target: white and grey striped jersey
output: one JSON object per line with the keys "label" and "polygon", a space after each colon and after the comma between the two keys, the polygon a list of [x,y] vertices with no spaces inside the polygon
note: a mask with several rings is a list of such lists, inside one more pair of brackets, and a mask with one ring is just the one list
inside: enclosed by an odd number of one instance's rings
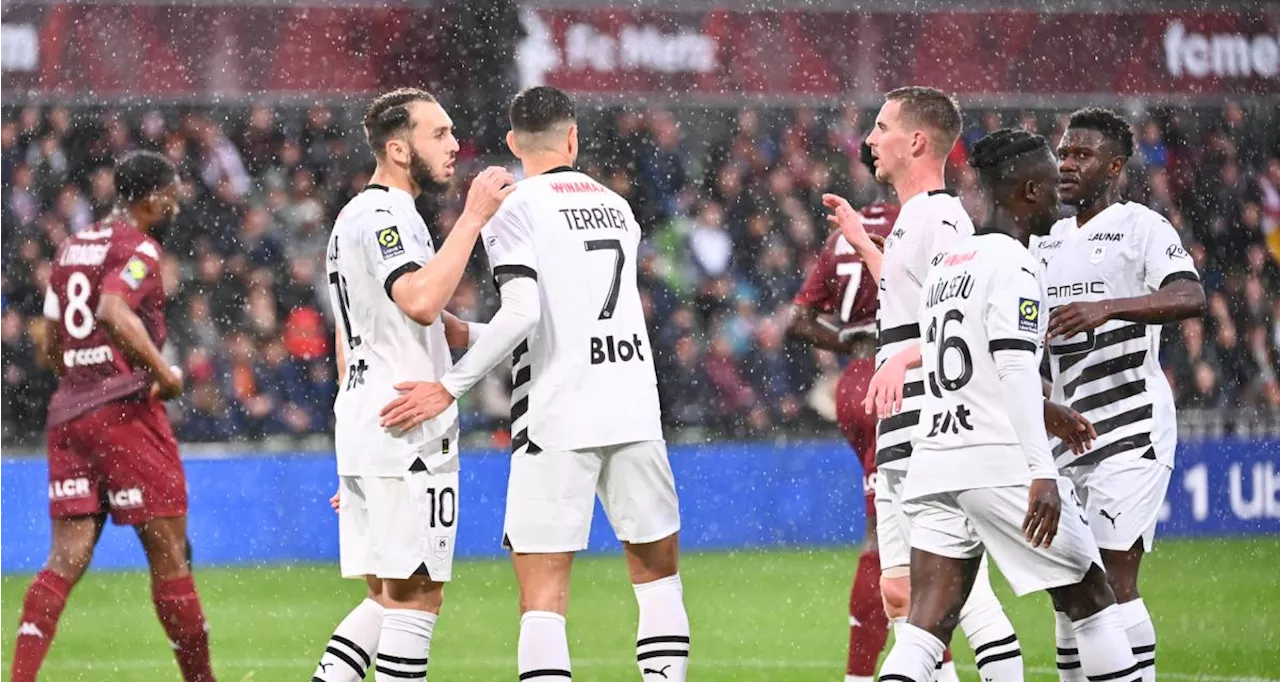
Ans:
{"label": "white and grey striped jersey", "polygon": [[661,417],[651,348],[636,278],[640,229],[626,200],[588,176],[566,167],[522,180],[481,233],[495,279],[518,275],[535,278],[538,284],[540,315],[536,328],[513,352],[512,434],[514,451],[563,451],[650,440],[662,440]]}
{"label": "white and grey striped jersey", "polygon": [[[877,313],[878,343],[876,361],[877,369],[888,359],[920,339],[920,304],[923,284],[934,259],[974,232],[972,221],[954,193],[946,190],[937,190],[916,195],[903,203],[893,229],[886,241],[879,288],[879,307]],[[876,466],[904,471],[912,449],[911,439],[912,431],[919,421],[925,393],[922,370],[915,368],[907,370],[904,382],[902,411],[878,423]]]}
{"label": "white and grey striped jersey", "polygon": [[[436,254],[425,223],[415,208],[413,196],[402,190],[371,184],[348,203],[337,216],[329,241],[326,262],[330,296],[348,366],[335,403],[335,443],[339,476],[405,476],[426,446],[446,435],[457,423],[457,406],[452,404],[444,413],[405,433],[393,432],[380,426],[380,409],[399,395],[393,385],[406,381],[438,381],[453,365],[441,320],[425,327],[407,317],[389,296],[394,280],[427,264]],[[445,442],[443,451],[433,456],[457,456]]]}
{"label": "white and grey striped jersey", "polygon": [[[1158,360],[1161,326],[1112,319],[1095,330],[1049,343],[1048,362],[1053,384],[1052,400],[1070,406],[1091,420],[1099,436],[1090,452],[1076,458],[1062,441],[1053,440],[1053,453],[1059,468],[1085,466],[1115,456],[1152,459],[1172,467],[1176,442],[1176,424],[1172,393]],[[1049,311],[1073,302],[1096,301],[1147,295],[1178,279],[1198,280],[1197,272],[1175,229],[1161,216],[1141,204],[1129,202],[1111,205],[1081,227],[1074,217],[1058,221],[1049,234],[1032,245],[1032,251],[1044,266]]]}

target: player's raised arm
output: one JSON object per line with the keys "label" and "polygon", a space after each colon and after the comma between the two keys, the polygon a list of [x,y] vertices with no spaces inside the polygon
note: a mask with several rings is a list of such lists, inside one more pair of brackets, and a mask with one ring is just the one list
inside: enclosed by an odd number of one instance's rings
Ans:
{"label": "player's raised arm", "polygon": [[406,382],[395,387],[404,393],[381,410],[382,425],[388,428],[410,428],[441,413],[504,360],[534,329],[542,317],[537,282],[537,263],[527,222],[518,207],[509,207],[493,217],[485,231],[485,244],[493,270],[494,280],[500,295],[500,307],[476,338],[467,330],[469,349],[438,383]]}
{"label": "player's raised arm", "polygon": [[479,174],[469,189],[464,210],[438,253],[424,266],[415,263],[403,265],[387,274],[386,287],[391,298],[405,315],[422,325],[432,324],[441,314],[454,292],[464,272],[476,239],[484,225],[494,214],[507,196],[514,191],[514,177],[502,167],[490,167]]}
{"label": "player's raised arm", "polygon": [[875,281],[880,281],[883,258],[883,253],[880,247],[867,232],[864,226],[861,214],[852,207],[846,199],[833,194],[824,194],[822,198],[824,205],[833,213],[827,217],[829,222],[839,227],[846,240],[853,246],[863,260]]}

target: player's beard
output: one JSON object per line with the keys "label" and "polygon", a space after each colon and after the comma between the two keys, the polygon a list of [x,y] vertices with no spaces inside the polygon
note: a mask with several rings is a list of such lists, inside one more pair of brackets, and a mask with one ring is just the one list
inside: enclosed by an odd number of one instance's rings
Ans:
{"label": "player's beard", "polygon": [[436,178],[425,158],[418,154],[415,150],[410,149],[411,154],[409,168],[409,174],[411,179],[421,192],[431,195],[441,195],[451,187],[451,180],[441,180]]}

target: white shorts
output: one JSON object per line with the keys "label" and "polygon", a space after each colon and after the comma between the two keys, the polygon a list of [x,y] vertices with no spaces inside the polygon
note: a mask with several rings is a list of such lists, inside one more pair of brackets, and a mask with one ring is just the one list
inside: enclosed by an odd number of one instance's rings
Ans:
{"label": "white shorts", "polygon": [[504,547],[519,553],[552,553],[580,551],[587,547],[595,500],[598,495],[618,540],[638,544],[653,542],[675,534],[680,528],[677,494],[664,440],[627,443],[574,451],[543,451],[536,454],[519,453],[512,456],[504,525]]}
{"label": "white shorts", "polygon": [[907,501],[903,505],[911,524],[911,546],[938,555],[958,559],[970,559],[988,552],[1018,596],[1080,582],[1093,564],[1102,565],[1097,546],[1071,491],[1071,482],[1059,478],[1059,490],[1062,504],[1058,530],[1049,548],[1034,548],[1027,542],[1020,528],[1028,507],[1029,485],[983,488],[934,494]]}
{"label": "white shorts", "polygon": [[1062,474],[1072,482],[1099,548],[1117,551],[1127,551],[1141,539],[1145,551],[1152,551],[1158,516],[1170,482],[1172,469],[1164,464],[1151,460],[1112,457],[1092,466],[1063,468]]}
{"label": "white shorts", "polygon": [[387,579],[406,579],[416,574],[427,574],[434,582],[450,581],[455,545],[458,515],[459,460],[456,455],[429,471],[412,472],[398,477],[374,476],[340,476],[341,497],[339,506],[340,560],[342,576],[349,578],[360,578],[369,575]]}
{"label": "white shorts", "polygon": [[902,494],[907,471],[878,469],[876,473],[875,488],[875,500],[877,539],[882,570],[910,566],[910,527],[908,519],[903,509]]}

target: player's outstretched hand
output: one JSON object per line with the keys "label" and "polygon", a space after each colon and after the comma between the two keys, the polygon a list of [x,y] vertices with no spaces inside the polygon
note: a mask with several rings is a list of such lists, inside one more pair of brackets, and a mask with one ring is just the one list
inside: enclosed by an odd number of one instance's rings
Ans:
{"label": "player's outstretched hand", "polygon": [[857,249],[861,250],[874,245],[864,227],[861,215],[842,197],[829,193],[822,196],[823,203],[832,213],[827,216],[827,220],[839,228],[848,242]]}
{"label": "player's outstretched hand", "polygon": [[472,215],[485,224],[496,212],[502,203],[515,189],[515,177],[503,167],[491,166],[480,172],[472,182],[468,192],[464,208],[464,213]]}
{"label": "player's outstretched hand", "polygon": [[1057,533],[1061,508],[1061,503],[1056,479],[1033,479],[1030,486],[1027,514],[1022,524],[1022,529],[1027,540],[1033,547],[1049,547]]}
{"label": "player's outstretched hand", "polygon": [[1097,437],[1096,431],[1090,421],[1078,412],[1069,407],[1048,401],[1044,402],[1044,414],[1046,430],[1049,434],[1063,440],[1077,456],[1083,454],[1092,447],[1092,443]]}
{"label": "player's outstretched hand", "polygon": [[339,510],[341,497],[341,490],[339,489],[329,500],[331,507],[336,514]]}
{"label": "player's outstretched hand", "polygon": [[875,373],[868,387],[867,395],[863,403],[866,413],[876,415],[878,419],[884,419],[898,413],[902,406],[904,381],[907,368],[900,356],[892,356]]}
{"label": "player's outstretched hand", "polygon": [[180,396],[184,389],[184,377],[181,369],[174,364],[169,370],[156,377],[151,390],[152,396],[164,401],[173,400]]}
{"label": "player's outstretched hand", "polygon": [[1109,320],[1111,313],[1109,304],[1105,301],[1098,302],[1076,302],[1057,308],[1051,313],[1047,333],[1048,340],[1061,337],[1066,338],[1082,332],[1088,331],[1098,328]]}
{"label": "player's outstretched hand", "polygon": [[416,427],[442,413],[454,402],[455,398],[447,392],[441,384],[430,382],[401,382],[393,387],[402,394],[383,407],[380,413],[382,427],[403,432]]}

